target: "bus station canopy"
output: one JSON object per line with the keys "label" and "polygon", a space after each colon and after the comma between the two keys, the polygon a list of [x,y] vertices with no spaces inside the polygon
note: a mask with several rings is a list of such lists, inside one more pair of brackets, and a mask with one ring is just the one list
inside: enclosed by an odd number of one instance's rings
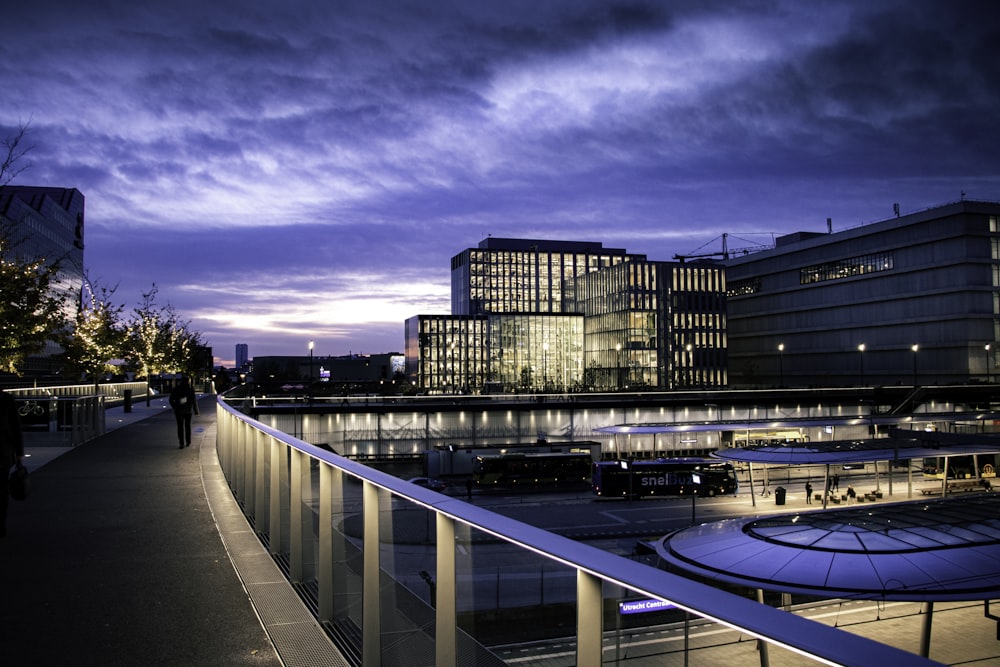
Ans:
{"label": "bus station canopy", "polygon": [[668,568],[716,581],[783,592],[838,598],[919,601],[989,600],[1000,596],[1000,494],[986,493],[954,499],[940,499],[878,505],[855,505],[850,508],[718,521],[683,529],[666,536],[657,545],[657,553]]}
{"label": "bus station canopy", "polygon": [[730,448],[714,451],[712,456],[727,460],[772,465],[840,464],[844,463],[967,455],[1000,453],[1000,436],[993,434],[963,434],[919,431],[893,428],[889,432],[889,438],[881,438],[861,440],[830,441]]}
{"label": "bus station canopy", "polygon": [[[839,440],[806,442],[719,449],[712,456],[728,460],[771,465],[797,465],[832,464],[978,454],[1000,453],[1000,434],[965,434],[905,429],[893,425],[905,421],[898,418],[887,418],[883,423],[890,426],[887,437],[861,440]],[[807,425],[812,426],[827,425],[829,421],[790,421],[731,423],[651,424],[628,424],[600,427],[594,431],[618,435],[640,435],[728,430],[761,429],[773,429]],[[871,423],[868,418],[859,418],[839,423]]]}

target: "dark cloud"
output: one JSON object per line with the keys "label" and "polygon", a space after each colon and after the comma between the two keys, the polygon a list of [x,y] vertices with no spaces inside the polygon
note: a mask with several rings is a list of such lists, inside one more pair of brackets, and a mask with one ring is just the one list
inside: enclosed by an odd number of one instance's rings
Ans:
{"label": "dark cloud", "polygon": [[592,239],[664,260],[717,242],[724,232],[763,242],[775,233],[857,224],[889,216],[894,201],[909,211],[968,196],[998,200],[996,109],[1000,92],[999,9],[974,0],[800,3],[792,0],[641,2],[583,1],[479,3],[440,0],[336,3],[336,9],[312,1],[179,3],[152,6],[112,0],[94,3],[37,0],[4,10],[5,38],[0,44],[0,84],[7,93],[0,128],[31,120],[32,167],[18,182],[80,188],[87,197],[87,260],[91,274],[135,301],[152,284],[202,331],[221,359],[230,359],[236,342],[250,343],[252,355],[293,352],[311,338],[326,352],[401,350],[404,319],[418,313],[448,312],[449,258],[488,235]]}

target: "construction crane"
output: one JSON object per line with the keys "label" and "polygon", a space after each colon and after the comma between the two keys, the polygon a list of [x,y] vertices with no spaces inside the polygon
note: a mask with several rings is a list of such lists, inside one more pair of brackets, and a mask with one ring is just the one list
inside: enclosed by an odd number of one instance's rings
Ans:
{"label": "construction crane", "polygon": [[745,255],[752,252],[756,252],[772,248],[774,244],[768,245],[755,244],[744,247],[732,249],[728,248],[728,239],[730,235],[724,232],[721,236],[702,246],[702,248],[713,243],[721,238],[721,250],[712,252],[688,254],[675,254],[673,258],[683,263],[689,259],[718,258],[725,260],[729,259],[731,256],[741,254]]}

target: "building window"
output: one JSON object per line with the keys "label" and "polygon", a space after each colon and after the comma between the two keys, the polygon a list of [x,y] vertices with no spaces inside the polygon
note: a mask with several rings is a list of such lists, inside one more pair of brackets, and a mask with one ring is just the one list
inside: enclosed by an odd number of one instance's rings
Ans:
{"label": "building window", "polygon": [[850,278],[866,274],[890,270],[894,268],[893,252],[882,252],[801,268],[800,273],[800,284],[804,285],[832,280]]}
{"label": "building window", "polygon": [[743,280],[737,280],[730,283],[726,294],[731,297],[744,295],[755,294],[759,292],[761,286],[759,277],[755,277]]}

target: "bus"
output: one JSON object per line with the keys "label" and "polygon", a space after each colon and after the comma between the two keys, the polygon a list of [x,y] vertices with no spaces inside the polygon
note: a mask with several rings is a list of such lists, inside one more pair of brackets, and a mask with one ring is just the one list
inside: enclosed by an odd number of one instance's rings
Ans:
{"label": "bus", "polygon": [[675,458],[673,459],[600,461],[594,464],[592,470],[592,490],[595,495],[608,498],[683,495],[696,494],[705,497],[737,493],[738,483],[732,464],[714,459],[692,458]]}
{"label": "bus", "polygon": [[476,487],[482,489],[529,489],[540,490],[574,488],[585,488],[590,482],[590,470],[593,459],[590,453],[510,453],[504,454],[477,456],[473,468],[473,482]]}

